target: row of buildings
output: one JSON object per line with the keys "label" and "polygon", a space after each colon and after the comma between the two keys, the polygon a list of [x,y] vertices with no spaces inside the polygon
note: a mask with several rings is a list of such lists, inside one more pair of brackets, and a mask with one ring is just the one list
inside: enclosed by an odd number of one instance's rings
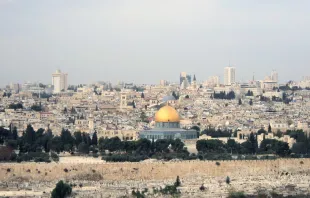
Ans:
{"label": "row of buildings", "polygon": [[[72,132],[79,131],[91,133],[96,131],[99,137],[112,137],[117,136],[124,140],[132,140],[143,136],[143,131],[153,130],[154,133],[144,135],[149,138],[162,138],[163,134],[176,137],[183,137],[183,132],[196,125],[202,131],[211,127],[216,129],[238,131],[246,136],[263,128],[267,130],[270,124],[273,133],[299,129],[309,132],[309,124],[310,90],[299,90],[292,93],[286,92],[293,100],[288,105],[278,101],[262,101],[255,95],[245,96],[250,87],[237,87],[233,86],[227,87],[217,87],[211,88],[199,85],[199,88],[180,89],[180,85],[143,85],[143,91],[129,88],[118,91],[116,89],[108,90],[100,83],[78,87],[77,91],[59,93],[48,98],[43,98],[33,94],[28,90],[14,93],[9,97],[4,94],[6,90],[2,90],[0,94],[0,125],[6,127],[12,124],[18,128],[21,134],[29,123],[36,129],[43,128],[52,130],[54,134],[59,134],[64,127]],[[225,89],[230,89],[235,91],[242,101],[242,105],[238,104],[238,100],[223,100],[210,97],[214,92],[219,92]],[[169,117],[162,123],[162,116],[156,116],[158,110],[168,104],[177,112],[178,119],[174,120]],[[21,102],[24,108],[15,110],[8,108],[11,104],[16,104]],[[34,105],[40,105],[43,110],[38,112],[30,109]],[[186,139],[194,139],[194,132],[190,130],[189,134],[185,134]],[[178,98],[172,97],[173,92],[177,93]],[[275,90],[273,94],[282,93]],[[269,94],[266,90],[264,94]],[[249,104],[252,99],[252,105]]]}

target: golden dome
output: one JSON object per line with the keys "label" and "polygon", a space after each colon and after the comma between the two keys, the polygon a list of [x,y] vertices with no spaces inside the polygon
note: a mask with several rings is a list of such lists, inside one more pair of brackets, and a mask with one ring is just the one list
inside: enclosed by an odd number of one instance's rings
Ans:
{"label": "golden dome", "polygon": [[180,118],[178,112],[172,107],[167,105],[159,109],[155,116],[155,121],[158,122],[180,122]]}

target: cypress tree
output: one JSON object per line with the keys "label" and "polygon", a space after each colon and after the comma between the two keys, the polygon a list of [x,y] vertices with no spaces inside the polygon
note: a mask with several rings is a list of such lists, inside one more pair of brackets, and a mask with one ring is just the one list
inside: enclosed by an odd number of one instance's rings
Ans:
{"label": "cypress tree", "polygon": [[13,129],[13,133],[12,131],[13,135],[13,139],[16,140],[18,139],[18,134],[17,129],[15,126]]}
{"label": "cypress tree", "polygon": [[92,139],[91,143],[92,142],[91,144],[93,145],[97,145],[98,144],[98,140],[97,133],[96,130],[93,134]]}
{"label": "cypress tree", "polygon": [[271,126],[269,123],[268,129],[268,133],[270,133],[272,131]]}
{"label": "cypress tree", "polygon": [[174,184],[175,187],[177,187],[181,186],[181,182],[179,178],[179,176],[177,176],[176,181]]}

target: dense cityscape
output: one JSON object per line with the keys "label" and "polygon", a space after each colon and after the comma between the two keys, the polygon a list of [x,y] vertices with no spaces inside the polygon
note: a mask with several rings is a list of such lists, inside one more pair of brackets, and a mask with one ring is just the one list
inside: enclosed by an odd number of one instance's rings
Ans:
{"label": "dense cityscape", "polygon": [[[205,81],[199,81],[197,75],[190,75],[185,72],[180,72],[180,81],[176,83],[170,83],[166,80],[160,80],[159,85],[151,85],[120,82],[114,86],[108,82],[100,82],[89,84],[69,85],[69,75],[58,70],[52,74],[52,84],[37,83],[11,84],[1,89],[0,137],[1,143],[0,159],[4,162],[27,162],[68,163],[62,161],[71,160],[84,163],[91,158],[91,163],[125,162],[170,161],[195,160],[273,160],[281,158],[304,158],[309,156],[310,146],[309,132],[310,78],[305,76],[301,82],[288,81],[282,84],[278,82],[278,74],[275,70],[263,80],[255,80],[245,83],[236,82],[236,67],[224,67],[224,79],[222,84],[219,76],[213,76]],[[182,192],[175,186],[166,186],[167,188],[158,191],[159,194],[177,194]],[[131,196],[144,197],[148,192],[137,189]],[[13,179],[15,174],[9,175],[12,169],[7,169],[6,178]],[[203,184],[198,191],[203,191]],[[230,180],[228,174],[226,180]]]}

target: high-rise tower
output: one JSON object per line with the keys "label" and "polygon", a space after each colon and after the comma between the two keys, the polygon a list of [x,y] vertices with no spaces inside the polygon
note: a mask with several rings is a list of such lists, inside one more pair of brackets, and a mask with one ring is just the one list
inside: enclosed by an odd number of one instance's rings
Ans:
{"label": "high-rise tower", "polygon": [[277,71],[273,70],[271,73],[271,80],[275,82],[278,82],[278,75]]}
{"label": "high-rise tower", "polygon": [[186,78],[187,76],[186,72],[181,72],[180,75],[180,86]]}
{"label": "high-rise tower", "polygon": [[53,74],[52,75],[52,84],[54,87],[54,93],[60,93],[62,91],[66,91],[68,87],[67,78],[68,74],[66,73],[61,73],[61,71],[59,70],[55,70],[57,71]]}
{"label": "high-rise tower", "polygon": [[232,67],[228,66],[230,67],[225,67],[224,70],[224,85],[228,85],[229,86],[233,84],[234,82],[235,84],[235,69],[236,68]]}

